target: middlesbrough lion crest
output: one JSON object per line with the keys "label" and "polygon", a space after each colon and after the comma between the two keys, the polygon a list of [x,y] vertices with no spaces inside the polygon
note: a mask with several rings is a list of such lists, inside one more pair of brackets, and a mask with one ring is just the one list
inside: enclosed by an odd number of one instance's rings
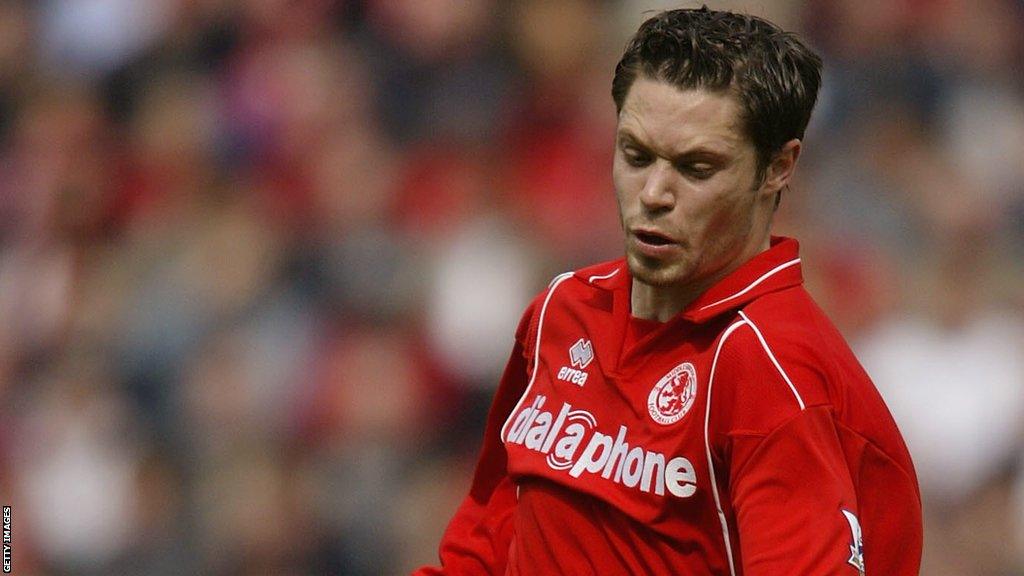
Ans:
{"label": "middlesbrough lion crest", "polygon": [[696,374],[694,366],[688,361],[677,366],[661,378],[651,391],[648,400],[648,409],[653,420],[663,425],[673,424],[681,419],[692,407],[696,394]]}

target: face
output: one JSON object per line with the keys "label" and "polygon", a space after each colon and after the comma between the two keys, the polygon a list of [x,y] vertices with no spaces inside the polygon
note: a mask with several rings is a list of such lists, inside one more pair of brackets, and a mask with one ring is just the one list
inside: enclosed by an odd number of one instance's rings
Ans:
{"label": "face", "polygon": [[775,194],[757,179],[756,149],[741,128],[741,108],[734,96],[697,89],[685,90],[640,76],[635,80],[624,102],[618,119],[613,176],[622,224],[625,232],[627,261],[635,281],[654,287],[669,287],[697,294],[768,246],[768,228]]}

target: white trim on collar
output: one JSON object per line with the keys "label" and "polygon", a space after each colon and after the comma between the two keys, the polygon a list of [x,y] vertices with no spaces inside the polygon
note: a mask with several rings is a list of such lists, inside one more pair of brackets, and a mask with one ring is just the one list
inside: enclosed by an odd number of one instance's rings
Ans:
{"label": "white trim on collar", "polygon": [[742,296],[773,275],[780,271],[796,264],[800,263],[801,259],[797,258],[790,261],[783,263],[762,275],[746,287],[738,292],[715,302],[701,307],[699,310],[700,311],[716,306]]}
{"label": "white trim on collar", "polygon": [[603,280],[608,279],[616,275],[620,270],[620,268],[616,268],[615,270],[608,274],[604,275],[594,275],[589,277],[588,283],[592,283],[596,280]]}

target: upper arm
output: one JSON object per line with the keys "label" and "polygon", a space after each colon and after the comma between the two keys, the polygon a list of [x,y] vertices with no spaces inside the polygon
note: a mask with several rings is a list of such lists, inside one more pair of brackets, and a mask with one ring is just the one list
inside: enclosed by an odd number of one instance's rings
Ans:
{"label": "upper arm", "polygon": [[826,574],[857,576],[862,563],[857,497],[833,420],[832,411],[827,406],[814,406],[802,410],[764,437],[750,436],[737,437],[734,442],[739,445],[734,452],[747,455],[731,479],[731,501],[736,520],[745,575]]}
{"label": "upper arm", "polygon": [[723,346],[720,373],[715,376],[711,431],[715,459],[724,469],[722,488],[727,492],[745,575],[826,574],[857,576],[859,569],[855,530],[858,514],[857,497],[841,441],[838,437],[826,379],[802,350],[744,316],[743,323]]}

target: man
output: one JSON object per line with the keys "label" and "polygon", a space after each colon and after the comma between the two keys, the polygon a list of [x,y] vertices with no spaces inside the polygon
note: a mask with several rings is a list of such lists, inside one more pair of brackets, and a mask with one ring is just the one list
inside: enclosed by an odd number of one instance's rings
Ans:
{"label": "man", "polygon": [[883,401],[839,334],[803,289],[797,242],[769,235],[773,213],[795,169],[820,82],[820,60],[801,41],[760,18],[701,9],[663,12],[642,24],[616,68],[612,91],[618,112],[613,176],[626,243],[626,258],[558,276],[524,313],[512,353],[494,402],[471,492],[450,523],[441,545],[442,568],[423,568],[419,574],[516,574],[917,575],[922,541],[919,492],[910,456]]}

